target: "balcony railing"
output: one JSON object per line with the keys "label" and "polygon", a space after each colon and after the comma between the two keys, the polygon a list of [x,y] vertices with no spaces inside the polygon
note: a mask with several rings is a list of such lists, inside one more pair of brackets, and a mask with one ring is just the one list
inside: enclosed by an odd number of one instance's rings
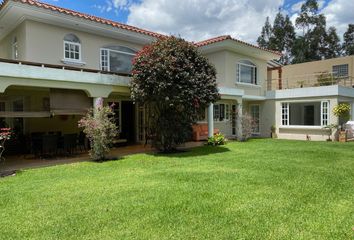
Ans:
{"label": "balcony railing", "polygon": [[59,65],[44,63],[27,61],[17,60],[8,59],[0,58],[0,62],[7,63],[11,63],[15,64],[22,65],[32,66],[49,68],[56,69],[70,70],[75,71],[93,73],[98,73],[105,74],[122,76],[127,77],[131,77],[131,74],[116,72],[112,72],[86,68],[76,67],[65,65]]}
{"label": "balcony railing", "polygon": [[297,75],[280,79],[279,78],[275,79],[268,79],[267,84],[267,90],[271,90],[290,89],[299,88],[316,87],[323,86],[338,85],[353,88],[354,86],[354,77],[350,76],[339,76],[335,73],[324,72],[324,73],[309,74],[303,75]]}

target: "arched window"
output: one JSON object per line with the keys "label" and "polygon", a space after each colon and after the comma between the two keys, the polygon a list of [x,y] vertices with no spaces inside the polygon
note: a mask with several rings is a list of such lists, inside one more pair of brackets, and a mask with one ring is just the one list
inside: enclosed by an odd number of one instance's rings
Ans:
{"label": "arched window", "polygon": [[127,47],[122,46],[110,45],[112,46],[108,46],[101,48],[100,55],[100,60],[101,70],[119,73],[130,73],[132,68],[132,60],[136,53],[136,51]]}
{"label": "arched window", "polygon": [[15,60],[17,60],[19,56],[18,49],[18,44],[17,37],[15,37],[13,38],[12,47],[12,58]]}
{"label": "arched window", "polygon": [[257,68],[255,64],[248,60],[242,60],[237,63],[237,82],[251,84],[257,84]]}
{"label": "arched window", "polygon": [[80,40],[76,35],[72,34],[67,34],[64,38],[64,60],[75,61],[79,62],[80,60],[81,62],[81,44]]}

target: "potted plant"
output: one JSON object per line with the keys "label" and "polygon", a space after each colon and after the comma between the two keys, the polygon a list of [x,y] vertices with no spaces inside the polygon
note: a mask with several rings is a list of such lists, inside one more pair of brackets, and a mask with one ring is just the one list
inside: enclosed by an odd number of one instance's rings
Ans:
{"label": "potted plant", "polygon": [[332,141],[332,138],[331,138],[334,131],[334,130],[338,129],[338,125],[334,124],[332,124],[325,126],[324,129],[328,130],[328,139],[325,141]]}
{"label": "potted plant", "polygon": [[341,130],[339,133],[339,141],[342,142],[346,142],[347,140],[347,134],[344,126],[346,122],[350,119],[350,113],[351,109],[349,104],[347,103],[341,103],[334,107],[333,112],[334,115],[339,118],[341,129]]}

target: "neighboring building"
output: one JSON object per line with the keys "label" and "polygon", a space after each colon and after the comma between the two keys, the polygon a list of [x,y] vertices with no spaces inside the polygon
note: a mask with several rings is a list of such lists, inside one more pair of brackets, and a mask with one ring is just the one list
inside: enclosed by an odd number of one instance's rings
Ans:
{"label": "neighboring building", "polygon": [[[162,35],[127,25],[91,16],[32,0],[5,0],[0,8],[0,116],[2,123],[14,128],[19,138],[26,139],[33,134],[54,132],[69,133],[78,133],[77,121],[98,98],[104,98],[106,103],[115,103],[116,122],[121,132],[120,137],[129,142],[143,142],[145,137],[145,109],[133,103],[130,99],[129,88],[131,61],[136,52]],[[272,69],[277,70],[277,76],[281,76],[281,67],[272,60],[280,57],[279,53],[268,50],[234,39],[229,36],[221,36],[195,44],[217,69],[217,79],[221,100],[209,108],[204,121],[218,129],[228,137],[238,137],[241,132],[241,117],[244,112],[249,112],[257,123],[253,130],[255,136],[270,137],[270,127],[274,124],[280,137],[305,139],[306,134],[313,135],[313,139],[323,139],[327,136],[321,127],[339,121],[331,114],[333,106],[342,101],[354,102],[354,90],[336,85],[323,87],[277,90],[277,86],[285,85],[282,79],[278,79],[274,87],[270,78]],[[15,141],[23,149],[23,142]]]}
{"label": "neighboring building", "polygon": [[276,105],[275,110],[277,131],[279,138],[300,139],[304,139],[307,134],[314,140],[323,140],[327,134],[323,127],[330,124],[343,124],[343,120],[334,116],[332,110],[338,104],[344,102],[351,104],[352,108],[352,119],[354,119],[354,91],[353,87],[354,65],[354,56],[348,56],[331,59],[283,66],[280,73],[273,71],[271,72],[272,79],[269,79],[268,87],[274,91],[269,91],[267,97],[268,100],[274,99]]}

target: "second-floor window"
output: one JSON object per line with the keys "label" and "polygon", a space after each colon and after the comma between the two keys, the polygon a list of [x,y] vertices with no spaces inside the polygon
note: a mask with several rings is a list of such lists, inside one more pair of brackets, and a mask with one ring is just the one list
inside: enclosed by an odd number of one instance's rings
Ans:
{"label": "second-floor window", "polygon": [[81,60],[81,44],[80,40],[76,35],[72,34],[67,34],[64,38],[64,60],[80,62]]}
{"label": "second-floor window", "polygon": [[126,47],[120,46],[109,46],[101,48],[100,55],[100,60],[101,70],[119,73],[125,73],[129,74],[131,72],[132,68],[132,61],[136,53],[134,50]]}
{"label": "second-floor window", "polygon": [[341,65],[334,65],[332,68],[333,75],[336,77],[348,77],[348,64],[343,64]]}
{"label": "second-floor window", "polygon": [[254,65],[251,61],[245,60],[243,60],[237,63],[237,71],[236,79],[237,77],[237,82],[241,83],[252,84],[257,84],[257,68],[255,64]]}
{"label": "second-floor window", "polygon": [[17,60],[19,56],[18,49],[18,44],[17,37],[14,37],[12,44],[12,58],[15,60]]}

